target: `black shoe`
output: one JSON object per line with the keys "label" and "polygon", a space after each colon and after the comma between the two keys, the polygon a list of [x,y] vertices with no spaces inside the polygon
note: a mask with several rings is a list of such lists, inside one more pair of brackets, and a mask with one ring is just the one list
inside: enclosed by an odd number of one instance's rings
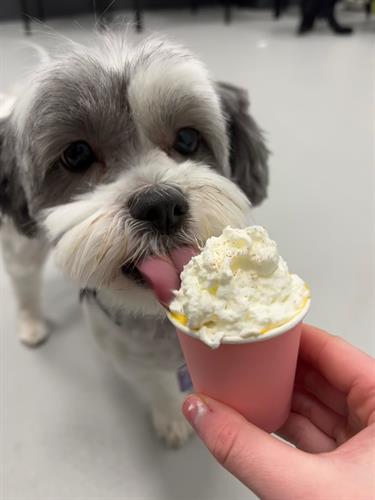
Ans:
{"label": "black shoe", "polygon": [[314,20],[303,18],[299,27],[297,31],[298,34],[301,35],[305,34],[313,30],[314,22]]}
{"label": "black shoe", "polygon": [[338,23],[336,19],[333,17],[328,19],[328,21],[329,25],[333,32],[339,35],[349,35],[353,33],[353,29],[351,27],[342,25]]}

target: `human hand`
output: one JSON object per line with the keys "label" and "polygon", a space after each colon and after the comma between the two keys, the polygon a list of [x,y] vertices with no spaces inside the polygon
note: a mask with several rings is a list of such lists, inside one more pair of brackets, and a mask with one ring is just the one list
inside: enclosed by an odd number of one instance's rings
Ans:
{"label": "human hand", "polygon": [[300,350],[291,410],[288,420],[277,434],[294,444],[295,448],[268,434],[247,421],[236,411],[204,395],[191,395],[184,401],[183,412],[207,447],[218,461],[223,466],[263,499],[277,500],[290,499],[375,499],[375,360],[339,338],[308,325],[303,325]]}

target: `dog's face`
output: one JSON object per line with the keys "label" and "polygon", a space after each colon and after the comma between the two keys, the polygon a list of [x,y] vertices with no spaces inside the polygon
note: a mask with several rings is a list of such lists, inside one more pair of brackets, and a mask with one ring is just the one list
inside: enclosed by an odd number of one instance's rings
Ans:
{"label": "dog's face", "polygon": [[176,247],[201,245],[209,237],[220,233],[226,225],[242,226],[246,224],[250,201],[257,203],[264,199],[267,182],[267,152],[259,129],[248,113],[246,95],[237,88],[211,82],[205,67],[186,50],[159,39],[150,39],[135,46],[116,36],[107,36],[98,48],[90,50],[77,47],[37,73],[18,101],[11,116],[0,124],[0,205],[4,213],[11,216],[20,230],[29,234],[44,227],[55,248],[57,260],[67,273],[82,286],[115,290],[117,295],[149,310],[154,299],[138,275],[136,264],[150,254],[165,255]]}

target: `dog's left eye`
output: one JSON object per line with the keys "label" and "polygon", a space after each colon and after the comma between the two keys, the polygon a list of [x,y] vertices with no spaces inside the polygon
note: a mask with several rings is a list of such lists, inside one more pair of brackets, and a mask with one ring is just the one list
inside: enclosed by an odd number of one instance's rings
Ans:
{"label": "dog's left eye", "polygon": [[173,148],[182,155],[186,156],[194,154],[197,150],[200,144],[201,137],[198,131],[192,128],[181,128],[177,133],[175,142]]}
{"label": "dog's left eye", "polygon": [[62,155],[61,159],[64,167],[73,172],[82,172],[89,168],[96,160],[96,157],[90,146],[84,141],[78,141],[69,145],[65,150]]}

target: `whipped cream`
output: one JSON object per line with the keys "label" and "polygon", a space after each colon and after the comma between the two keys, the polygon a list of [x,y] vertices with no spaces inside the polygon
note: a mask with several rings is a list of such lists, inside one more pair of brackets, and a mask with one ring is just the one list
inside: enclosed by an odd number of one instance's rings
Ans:
{"label": "whipped cream", "polygon": [[172,317],[188,328],[204,342],[212,347],[217,347],[223,339],[242,339],[262,335],[294,318],[304,307],[309,299],[309,291],[303,280],[296,275],[289,273],[287,264],[279,254],[276,243],[270,239],[265,229],[260,226],[251,226],[244,229],[225,228],[221,236],[208,239],[201,253],[190,260],[181,274],[181,286],[170,306]]}

